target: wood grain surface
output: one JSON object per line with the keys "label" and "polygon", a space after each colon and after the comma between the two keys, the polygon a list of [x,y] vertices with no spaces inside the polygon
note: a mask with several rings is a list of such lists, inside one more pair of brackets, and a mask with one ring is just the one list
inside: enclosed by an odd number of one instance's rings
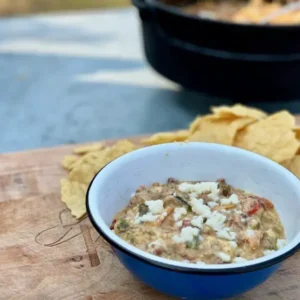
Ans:
{"label": "wood grain surface", "polygon": [[[73,146],[65,146],[55,148],[0,155],[0,299],[24,299],[33,300],[37,299],[102,300],[166,300],[170,298],[156,292],[134,278],[118,261],[107,244],[100,237],[86,218],[79,223],[73,218],[60,200],[59,180],[65,175],[65,171],[61,168],[60,163],[64,156],[71,153]],[[258,300],[293,300],[300,299],[300,253],[287,260],[273,277],[259,287],[237,299]]]}

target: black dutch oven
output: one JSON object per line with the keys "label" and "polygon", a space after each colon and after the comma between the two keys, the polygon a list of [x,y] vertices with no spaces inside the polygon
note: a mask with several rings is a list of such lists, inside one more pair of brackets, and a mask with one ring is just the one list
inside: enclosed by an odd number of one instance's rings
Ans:
{"label": "black dutch oven", "polygon": [[241,101],[252,100],[285,100],[300,99],[300,26],[285,26],[240,24],[204,19],[186,13],[176,7],[153,0],[133,0],[133,4],[138,8],[140,14],[146,58],[154,69],[164,76],[184,87],[219,97],[227,97]]}

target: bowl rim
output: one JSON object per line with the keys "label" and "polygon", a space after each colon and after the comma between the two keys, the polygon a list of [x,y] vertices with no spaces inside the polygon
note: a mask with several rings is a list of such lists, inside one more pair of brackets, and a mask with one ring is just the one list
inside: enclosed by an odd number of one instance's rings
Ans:
{"label": "bowl rim", "polygon": [[[171,263],[176,261],[167,259],[168,263],[161,262],[146,257],[142,254],[150,254],[142,250],[141,249],[142,255],[140,255],[119,244],[113,237],[106,234],[96,221],[90,207],[90,192],[95,180],[102,171],[108,166],[115,161],[134,152],[142,151],[148,148],[159,147],[163,145],[155,145],[130,152],[110,162],[100,169],[93,178],[88,187],[86,194],[86,208],[88,217],[96,230],[105,241],[113,247],[125,254],[144,263],[166,270],[189,274],[214,275],[237,274],[253,272],[273,266],[282,262],[300,250],[300,241],[297,243],[290,249],[277,256],[273,257],[270,254],[270,258],[262,262],[253,263],[253,264],[245,266],[238,264],[234,267],[231,266],[236,264],[227,264],[231,267],[219,269],[209,269],[210,264],[205,264],[206,268],[201,268],[200,264],[196,267],[180,266],[174,265]],[[234,148],[235,151],[240,151],[249,153],[261,159],[264,159],[279,167],[285,170],[298,180],[296,176],[284,167],[265,157],[255,153],[239,148],[217,144],[210,144],[219,146],[223,148]],[[208,143],[190,142],[187,144],[208,144]],[[150,256],[156,257],[154,254]],[[166,143],[169,144],[175,144],[175,143]],[[126,242],[124,242],[131,246],[131,245]],[[133,248],[139,249],[133,246]],[[181,144],[183,143],[176,143]]]}
{"label": "bowl rim", "polygon": [[300,24],[264,24],[242,23],[232,22],[221,20],[205,19],[192,14],[187,13],[179,8],[173,5],[167,4],[157,0],[143,0],[153,6],[165,12],[174,14],[179,17],[188,18],[199,21],[213,24],[217,24],[234,28],[245,28],[257,29],[257,28],[270,31],[271,30],[283,30],[300,29]]}

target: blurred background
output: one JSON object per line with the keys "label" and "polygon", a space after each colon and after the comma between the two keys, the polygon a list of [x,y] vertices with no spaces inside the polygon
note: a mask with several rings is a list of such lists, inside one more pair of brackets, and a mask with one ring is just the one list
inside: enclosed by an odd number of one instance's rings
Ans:
{"label": "blurred background", "polygon": [[[222,99],[208,96],[184,89],[157,74],[147,63],[144,56],[141,38],[138,13],[128,0],[0,0],[0,87],[1,91],[0,106],[0,152],[7,152],[92,141],[108,138],[116,138],[184,128],[199,114],[207,113],[211,105],[228,104],[234,103],[229,99]],[[285,107],[295,113],[300,111],[298,101],[280,102],[260,101],[253,99],[245,104],[256,106],[271,112]]]}
{"label": "blurred background", "polygon": [[77,10],[88,9],[107,8],[116,7],[122,7],[130,5],[130,0],[67,0],[62,0],[64,1],[56,0],[13,0],[15,1],[7,0],[0,0],[0,12],[2,16],[6,16],[18,14],[38,13],[42,12],[63,11]]}

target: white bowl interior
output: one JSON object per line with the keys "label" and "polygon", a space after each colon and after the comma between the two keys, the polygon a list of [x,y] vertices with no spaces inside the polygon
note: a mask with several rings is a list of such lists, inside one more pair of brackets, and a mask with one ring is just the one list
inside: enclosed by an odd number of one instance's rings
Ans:
{"label": "white bowl interior", "polygon": [[[264,261],[282,254],[294,247],[300,242],[300,220],[299,216],[300,208],[300,181],[294,175],[278,164],[256,154],[233,147],[203,143],[173,143],[149,147],[132,152],[117,159],[104,168],[96,177],[89,191],[89,202],[91,214],[99,227],[109,236],[122,247],[138,255],[148,259],[166,263],[172,265],[200,268],[195,265],[167,260],[144,252],[128,244],[113,233],[109,227],[116,213],[123,209],[129,202],[131,196],[140,185],[149,185],[155,182],[165,182],[170,177],[182,180],[199,180],[214,181],[220,178],[224,178],[232,185],[269,199],[273,202],[285,228],[287,238],[289,243],[284,248],[269,256],[240,264],[237,266],[245,266]],[[218,269],[236,267],[236,263],[228,265],[201,265],[201,269],[210,268]]]}

